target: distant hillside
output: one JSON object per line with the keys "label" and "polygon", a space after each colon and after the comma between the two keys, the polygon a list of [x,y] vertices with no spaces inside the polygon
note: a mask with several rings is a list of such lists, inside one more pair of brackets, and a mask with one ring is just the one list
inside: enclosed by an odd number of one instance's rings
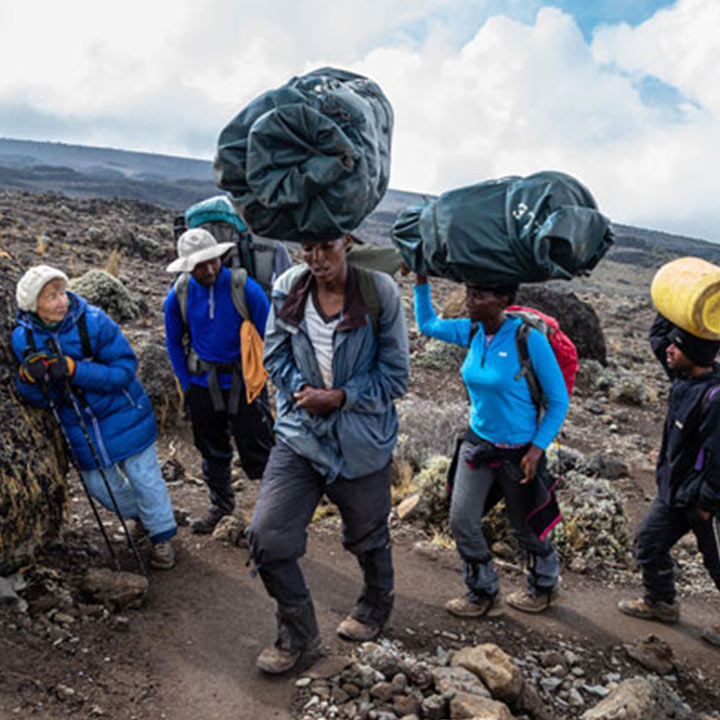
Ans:
{"label": "distant hillside", "polygon": [[[140,200],[180,212],[193,203],[219,192],[213,181],[212,163],[208,161],[155,154],[57,143],[4,139],[0,138],[0,189],[44,193],[55,193],[72,197],[129,198]],[[607,257],[613,261],[648,267],[656,267],[676,256],[695,255],[720,264],[720,245],[701,240],[615,223],[616,243]],[[378,207],[356,231],[359,236],[373,243],[385,245],[390,243],[389,230],[399,210],[409,205],[421,203],[428,197],[414,192],[389,190]]]}

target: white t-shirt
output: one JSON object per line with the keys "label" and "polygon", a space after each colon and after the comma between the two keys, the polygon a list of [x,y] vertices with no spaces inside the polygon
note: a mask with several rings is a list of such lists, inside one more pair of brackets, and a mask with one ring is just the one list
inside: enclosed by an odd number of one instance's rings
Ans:
{"label": "white t-shirt", "polygon": [[324,318],[317,309],[314,294],[310,293],[307,299],[305,309],[305,318],[309,335],[322,376],[325,388],[330,390],[333,386],[333,371],[332,367],[333,353],[333,338],[335,330],[340,320],[340,314],[328,319]]}

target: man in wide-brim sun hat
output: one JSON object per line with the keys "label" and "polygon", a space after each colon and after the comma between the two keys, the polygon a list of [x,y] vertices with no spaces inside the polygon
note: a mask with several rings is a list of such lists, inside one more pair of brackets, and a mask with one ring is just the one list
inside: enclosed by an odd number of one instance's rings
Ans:
{"label": "man in wide-brim sun hat", "polygon": [[[202,456],[203,478],[210,491],[210,504],[205,514],[191,522],[191,531],[202,534],[211,533],[221,518],[232,513],[235,507],[235,497],[231,484],[232,438],[235,442],[244,471],[250,479],[260,479],[273,442],[272,421],[266,387],[266,374],[262,365],[262,341],[269,309],[269,302],[261,286],[241,269],[232,270],[222,264],[221,257],[236,245],[231,242],[218,243],[211,233],[199,227],[183,232],[177,243],[178,258],[167,266],[167,272],[179,273],[165,300],[166,343],[171,363],[187,401],[195,444]],[[242,314],[236,304],[238,294],[243,310]],[[184,341],[187,332],[190,343]]]}

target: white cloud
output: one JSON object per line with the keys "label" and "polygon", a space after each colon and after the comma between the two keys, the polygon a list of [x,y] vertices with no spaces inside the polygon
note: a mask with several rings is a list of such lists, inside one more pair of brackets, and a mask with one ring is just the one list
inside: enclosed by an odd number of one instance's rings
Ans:
{"label": "white cloud", "polygon": [[[380,83],[396,109],[392,186],[433,193],[492,177],[553,168],[575,174],[593,190],[601,206],[614,220],[718,238],[720,181],[712,171],[720,159],[720,49],[712,34],[720,24],[720,5],[714,0],[681,0],[635,28],[617,24],[598,29],[589,45],[570,15],[553,8],[541,9],[533,23],[520,23],[500,14],[486,20],[488,12],[504,5],[494,0],[308,0],[300,4],[293,0],[210,0],[202,5],[188,0],[126,0],[123,4],[32,0],[5,5],[0,13],[0,107],[27,108],[47,118],[57,116],[65,129],[63,136],[39,138],[211,157],[219,129],[251,98],[295,75],[327,63],[365,73]],[[663,81],[689,101],[671,113],[644,103],[637,82],[648,75]],[[466,23],[476,13],[478,30],[461,48],[456,43],[464,28],[452,23],[460,17]],[[0,135],[24,136],[20,126],[9,128],[0,116]]]}

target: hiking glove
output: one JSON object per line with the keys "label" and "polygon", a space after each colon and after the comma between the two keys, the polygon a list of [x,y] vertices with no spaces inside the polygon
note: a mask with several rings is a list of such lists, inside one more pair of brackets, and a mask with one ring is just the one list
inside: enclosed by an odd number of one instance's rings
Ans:
{"label": "hiking glove", "polygon": [[48,359],[47,363],[48,367],[48,371],[51,382],[57,382],[72,378],[75,371],[76,363],[71,357],[65,355],[61,356],[54,356]]}
{"label": "hiking glove", "polygon": [[23,360],[19,372],[21,379],[27,383],[34,383],[45,380],[48,375],[48,361],[49,357],[47,351],[36,351],[27,354]]}

